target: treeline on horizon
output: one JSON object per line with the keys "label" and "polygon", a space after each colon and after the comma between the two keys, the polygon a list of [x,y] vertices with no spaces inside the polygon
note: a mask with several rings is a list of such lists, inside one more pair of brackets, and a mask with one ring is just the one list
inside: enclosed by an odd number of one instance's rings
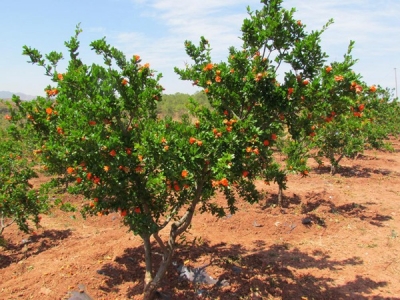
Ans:
{"label": "treeline on horizon", "polygon": [[[208,99],[204,92],[200,91],[191,95],[184,93],[167,94],[163,94],[163,99],[158,103],[158,107],[157,112],[162,117],[170,117],[175,119],[179,118],[183,115],[188,113],[187,105],[190,97],[192,98],[201,104],[206,106],[209,105]],[[4,102],[10,99],[3,99],[3,101],[0,101],[0,114],[1,118],[0,123],[1,128],[5,127],[7,123],[4,117],[9,111],[8,107]]]}
{"label": "treeline on horizon", "polygon": [[183,93],[167,94],[163,94],[162,97],[163,97],[162,101],[158,103],[158,107],[157,112],[162,117],[170,117],[174,119],[179,118],[183,115],[188,113],[187,105],[190,97],[192,98],[200,104],[206,106],[210,105],[208,99],[205,93],[200,90],[192,95]]}

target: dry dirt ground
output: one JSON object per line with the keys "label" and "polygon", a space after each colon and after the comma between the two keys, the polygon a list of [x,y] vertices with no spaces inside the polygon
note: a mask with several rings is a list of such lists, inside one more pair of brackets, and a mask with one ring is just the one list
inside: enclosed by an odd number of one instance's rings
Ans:
{"label": "dry dirt ground", "polygon": [[[175,267],[171,266],[163,283],[162,292],[171,299],[400,299],[400,139],[392,139],[396,152],[368,151],[354,160],[344,160],[338,174],[331,176],[327,169],[314,169],[306,179],[296,175],[289,176],[288,189],[284,194],[288,204],[286,208],[275,207],[277,187],[259,184],[266,192],[265,199],[258,204],[239,203],[239,211],[235,214],[218,220],[209,215],[196,214],[192,228],[181,240],[175,259],[183,261],[188,267],[199,267],[209,265],[204,269],[214,278],[227,280],[230,285],[221,287],[204,285],[197,285],[179,278]],[[144,272],[143,251],[139,238],[128,233],[117,213],[83,220],[78,213],[66,213],[55,210],[50,214],[43,216],[41,228],[31,235],[18,232],[15,227],[5,229],[5,237],[9,243],[7,248],[0,249],[0,299],[67,299],[70,292],[77,289],[78,284],[85,284],[87,293],[94,299],[140,299]],[[77,204],[81,202],[80,198],[71,199]]]}

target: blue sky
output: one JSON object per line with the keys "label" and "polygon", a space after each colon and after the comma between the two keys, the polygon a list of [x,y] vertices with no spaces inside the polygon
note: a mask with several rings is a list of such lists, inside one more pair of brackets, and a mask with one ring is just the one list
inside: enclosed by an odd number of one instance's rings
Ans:
{"label": "blue sky", "polygon": [[[123,51],[128,56],[139,54],[144,62],[149,62],[152,68],[163,74],[162,82],[168,94],[179,92],[192,93],[196,91],[189,82],[180,81],[173,71],[174,66],[183,67],[185,62],[190,62],[184,51],[184,40],[191,40],[196,43],[202,35],[209,40],[213,49],[212,56],[216,62],[226,59],[228,46],[240,47],[241,43],[239,39],[242,21],[246,16],[246,6],[256,9],[261,7],[259,0],[196,0],[186,1],[164,0],[25,0],[1,0],[0,5],[1,16],[0,21],[0,39],[2,46],[0,52],[0,91],[20,92],[31,95],[44,95],[43,90],[50,81],[46,77],[42,68],[27,63],[27,57],[22,55],[22,46],[27,45],[36,48],[44,54],[53,50],[65,52],[64,42],[74,34],[75,26],[80,22],[83,32],[80,37],[81,45],[80,53],[85,63],[102,62],[88,47],[91,41],[105,37],[109,43]],[[308,31],[319,29],[332,17],[335,21],[322,36],[323,49],[330,56],[329,60],[341,60],[351,39],[356,41],[353,56],[359,60],[354,69],[363,75],[365,81],[369,84],[378,84],[391,89],[395,88],[395,67],[400,81],[400,0],[349,0],[345,1],[329,0],[308,0],[304,1],[284,0],[282,5],[286,8],[296,7],[296,18],[302,20]],[[60,64],[61,72],[66,62]]]}

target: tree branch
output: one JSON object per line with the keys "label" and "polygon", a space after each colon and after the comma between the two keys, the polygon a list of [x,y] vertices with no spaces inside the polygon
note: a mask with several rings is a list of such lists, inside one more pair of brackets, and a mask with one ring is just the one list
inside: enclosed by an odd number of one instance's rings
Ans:
{"label": "tree branch", "polygon": [[161,230],[167,226],[173,217],[176,213],[178,209],[179,205],[177,204],[172,210],[170,216],[165,220],[163,224],[159,226],[159,230]]}
{"label": "tree branch", "polygon": [[178,221],[177,221],[173,224],[173,228],[171,228],[171,232],[175,226],[175,237],[179,235],[185,231],[189,226],[191,222],[196,206],[200,200],[201,199],[204,181],[204,179],[198,184],[197,189],[194,198],[194,199],[191,204],[184,216]]}
{"label": "tree branch", "polygon": [[4,218],[5,220],[3,213],[1,213],[0,220],[0,225],[1,223],[0,230],[0,236],[1,236],[5,228],[6,228],[12,225],[15,221],[15,219],[11,219],[13,220],[9,223],[7,224],[4,223]]}
{"label": "tree branch", "polygon": [[157,231],[156,233],[153,233],[153,235],[155,239],[159,245],[162,250],[165,256],[167,254],[168,250],[168,248],[167,248],[162,240],[159,235]]}

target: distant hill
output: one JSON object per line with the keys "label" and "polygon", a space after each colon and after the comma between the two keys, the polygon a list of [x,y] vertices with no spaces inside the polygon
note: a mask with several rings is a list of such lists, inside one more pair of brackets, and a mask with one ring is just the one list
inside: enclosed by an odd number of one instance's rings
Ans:
{"label": "distant hill", "polygon": [[36,98],[36,96],[29,95],[22,93],[15,93],[7,91],[0,91],[0,99],[11,99],[13,94],[14,94],[20,97],[22,101],[23,100],[31,100]]}

